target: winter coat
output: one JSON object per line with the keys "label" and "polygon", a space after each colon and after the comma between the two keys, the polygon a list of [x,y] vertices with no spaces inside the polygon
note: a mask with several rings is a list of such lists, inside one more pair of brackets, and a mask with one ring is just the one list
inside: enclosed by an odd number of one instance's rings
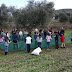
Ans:
{"label": "winter coat", "polygon": [[65,36],[63,35],[60,37],[61,41],[61,42],[65,42]]}

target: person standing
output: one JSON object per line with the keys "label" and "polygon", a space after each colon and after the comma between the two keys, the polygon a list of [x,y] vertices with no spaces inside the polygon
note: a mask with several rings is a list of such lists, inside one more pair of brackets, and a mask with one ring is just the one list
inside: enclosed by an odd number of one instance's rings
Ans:
{"label": "person standing", "polygon": [[37,46],[37,41],[36,40],[38,36],[36,32],[35,32],[34,36],[35,42],[35,49]]}
{"label": "person standing", "polygon": [[42,38],[40,33],[39,35],[36,40],[37,40],[38,44],[38,48],[39,46],[41,49]]}
{"label": "person standing", "polygon": [[32,40],[32,37],[31,39],[30,34],[28,34],[25,40],[27,48],[27,53],[31,52],[30,51],[30,48]]}
{"label": "person standing", "polygon": [[[13,39],[14,47],[14,51],[16,49],[16,51],[17,51],[19,47],[18,44],[18,36],[16,32],[14,32],[13,35]],[[16,48],[15,48],[15,47],[16,47]]]}
{"label": "person standing", "polygon": [[64,35],[65,32],[63,26],[60,32],[60,37],[62,33]]}
{"label": "person standing", "polygon": [[44,40],[46,37],[47,31],[45,29],[44,32]]}
{"label": "person standing", "polygon": [[8,51],[8,47],[10,42],[7,36],[5,38],[5,43],[4,41],[5,47],[5,55],[7,55]]}
{"label": "person standing", "polygon": [[3,43],[4,39],[3,35],[0,35],[0,48],[1,50],[1,46]]}
{"label": "person standing", "polygon": [[47,50],[49,50],[51,38],[50,33],[48,33],[47,37],[46,35],[47,45]]}
{"label": "person standing", "polygon": [[34,38],[36,40],[38,35],[37,34],[35,31]]}
{"label": "person standing", "polygon": [[62,33],[61,35],[63,36],[60,37],[61,41],[61,48],[65,48],[65,37]]}
{"label": "person standing", "polygon": [[71,45],[72,43],[72,32],[71,34]]}
{"label": "person standing", "polygon": [[17,43],[18,41],[18,36],[15,31],[13,34],[13,43]]}
{"label": "person standing", "polygon": [[56,49],[60,48],[59,47],[58,43],[59,39],[59,35],[58,32],[54,32],[55,36],[55,39]]}

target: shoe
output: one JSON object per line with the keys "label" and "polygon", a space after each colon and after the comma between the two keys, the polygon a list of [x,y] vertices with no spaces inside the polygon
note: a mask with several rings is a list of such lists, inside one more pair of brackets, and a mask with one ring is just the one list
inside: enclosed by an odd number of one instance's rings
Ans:
{"label": "shoe", "polygon": [[62,46],[61,48],[63,48]]}
{"label": "shoe", "polygon": [[49,50],[48,48],[47,50]]}
{"label": "shoe", "polygon": [[58,50],[57,48],[56,50]]}
{"label": "shoe", "polygon": [[64,46],[63,48],[65,48]]}

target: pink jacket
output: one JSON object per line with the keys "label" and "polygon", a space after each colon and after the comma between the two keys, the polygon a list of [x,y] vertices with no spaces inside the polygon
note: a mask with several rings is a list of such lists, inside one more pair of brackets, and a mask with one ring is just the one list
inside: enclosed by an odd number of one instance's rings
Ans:
{"label": "pink jacket", "polygon": [[51,36],[47,36],[49,35],[46,36],[47,42],[50,42],[51,40]]}
{"label": "pink jacket", "polygon": [[0,42],[3,42],[4,37],[2,37],[1,39],[0,37]]}

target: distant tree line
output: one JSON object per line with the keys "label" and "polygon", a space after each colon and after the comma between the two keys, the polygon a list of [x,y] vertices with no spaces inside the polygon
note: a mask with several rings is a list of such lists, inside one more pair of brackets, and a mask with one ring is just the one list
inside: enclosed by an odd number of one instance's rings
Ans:
{"label": "distant tree line", "polygon": [[72,14],[70,13],[68,13],[64,11],[65,12],[58,13],[60,14],[55,14],[55,19],[60,21],[61,22],[68,22],[72,23]]}
{"label": "distant tree line", "polygon": [[30,0],[27,5],[26,7],[19,9],[17,9],[13,6],[8,7],[4,4],[1,5],[0,10],[0,26],[4,28],[6,27],[7,28],[14,26],[13,25],[17,27],[26,27],[31,28],[39,26],[40,27],[48,27],[46,25],[49,23],[52,18],[54,14],[54,7],[53,9],[54,5],[53,2],[48,2],[45,0],[41,2],[35,2],[34,0]]}

